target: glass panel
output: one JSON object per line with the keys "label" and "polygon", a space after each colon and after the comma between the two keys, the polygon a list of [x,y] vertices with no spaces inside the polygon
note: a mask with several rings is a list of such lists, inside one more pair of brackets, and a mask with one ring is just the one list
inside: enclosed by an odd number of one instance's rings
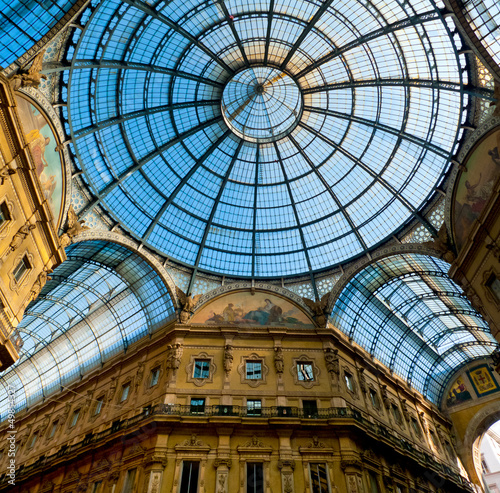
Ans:
{"label": "glass panel", "polygon": [[183,461],[182,476],[181,480],[180,493],[197,493],[198,478],[199,472],[199,462],[193,461]]}
{"label": "glass panel", "polygon": [[259,361],[246,361],[246,378],[249,379],[261,379],[262,377],[262,363]]}
{"label": "glass panel", "polygon": [[297,363],[297,370],[298,380],[303,381],[313,381],[314,379],[313,367],[311,363]]}
{"label": "glass panel", "polygon": [[262,411],[261,407],[261,400],[247,400],[247,415],[261,415]]}
{"label": "glass panel", "polygon": [[263,468],[263,463],[257,463],[247,462],[247,487],[246,489],[247,493],[264,493]]}
{"label": "glass panel", "polygon": [[195,360],[194,370],[193,375],[194,378],[209,378],[210,366],[210,361],[208,360]]}
{"label": "glass panel", "polygon": [[310,463],[309,467],[311,479],[311,487],[312,493],[330,493],[329,484],[327,474],[327,469],[326,464],[318,463]]}
{"label": "glass panel", "polygon": [[191,399],[190,408],[190,412],[194,414],[203,414],[205,411],[205,399],[203,398],[193,398]]}

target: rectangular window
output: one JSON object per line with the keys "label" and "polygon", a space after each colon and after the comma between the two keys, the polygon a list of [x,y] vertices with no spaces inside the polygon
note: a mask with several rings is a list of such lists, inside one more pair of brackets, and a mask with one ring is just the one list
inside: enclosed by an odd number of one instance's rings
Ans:
{"label": "rectangular window", "polygon": [[57,430],[58,422],[59,421],[54,421],[52,424],[52,425],[48,438],[53,438]]}
{"label": "rectangular window", "polygon": [[96,404],[94,410],[94,416],[96,416],[100,414],[103,406],[104,401],[104,397],[100,397],[96,402]]}
{"label": "rectangular window", "polygon": [[193,378],[203,378],[201,379],[209,378],[210,366],[210,361],[208,360],[195,360],[194,368],[193,373]]}
{"label": "rectangular window", "polygon": [[129,383],[124,385],[123,384],[122,391],[120,402],[124,402],[128,397],[130,389],[130,385]]}
{"label": "rectangular window", "polygon": [[261,379],[262,377],[262,362],[260,361],[246,361],[246,378],[249,379]]}
{"label": "rectangular window", "polygon": [[93,484],[92,493],[100,493],[100,492],[102,481],[98,481]]}
{"label": "rectangular window", "polygon": [[354,384],[353,377],[350,373],[346,372],[345,371],[344,375],[347,389],[352,392],[354,392]]}
{"label": "rectangular window", "polygon": [[262,362],[260,361],[248,361],[245,363],[246,377],[249,380],[260,380],[262,377]]}
{"label": "rectangular window", "polygon": [[80,411],[79,409],[77,410],[75,410],[72,416],[71,423],[70,422],[70,427],[74,427],[76,424],[77,423]]}
{"label": "rectangular window", "polygon": [[318,413],[317,403],[316,400],[304,400],[302,401],[303,405],[304,417],[317,417]]}
{"label": "rectangular window", "polygon": [[132,493],[134,485],[136,474],[136,468],[134,468],[127,471],[125,481],[123,486],[122,493]]}
{"label": "rectangular window", "polygon": [[149,387],[152,387],[158,384],[160,373],[160,367],[156,367],[151,371]]}
{"label": "rectangular window", "polygon": [[190,402],[190,412],[193,414],[204,414],[205,410],[205,399],[203,398],[192,398]]}
{"label": "rectangular window", "polygon": [[16,282],[19,283],[27,272],[27,271],[31,269],[31,265],[26,255],[21,259],[21,260],[14,270],[13,272],[13,276]]}
{"label": "rectangular window", "polygon": [[310,473],[311,493],[329,493],[330,491],[326,464],[322,463],[310,463],[309,466]]}
{"label": "rectangular window", "polygon": [[400,424],[402,423],[402,419],[400,411],[397,405],[395,404],[391,404],[391,408],[394,419],[395,419],[396,423]]}
{"label": "rectangular window", "polygon": [[411,423],[414,430],[417,436],[420,437],[422,436],[422,431],[420,426],[416,418],[412,417],[411,419]]}
{"label": "rectangular window", "polygon": [[379,487],[376,475],[372,472],[370,471],[368,472],[370,488],[370,493],[380,493],[379,488]]}
{"label": "rectangular window", "polygon": [[247,415],[250,416],[260,416],[262,412],[261,401],[262,400],[247,400]]}
{"label": "rectangular window", "polygon": [[429,429],[432,442],[436,448],[437,449],[439,450],[440,449],[439,444],[439,442],[437,438],[436,433],[432,430],[430,430]]}
{"label": "rectangular window", "polygon": [[500,302],[500,281],[496,276],[495,274],[492,274],[489,278],[486,284],[486,285],[490,290],[496,299],[496,300]]}
{"label": "rectangular window", "polygon": [[374,389],[370,388],[369,390],[370,398],[372,405],[375,409],[380,409],[380,401],[377,393]]}
{"label": "rectangular window", "polygon": [[1,226],[6,222],[11,220],[11,216],[8,208],[6,203],[2,202],[0,205],[0,226]]}
{"label": "rectangular window", "polygon": [[250,463],[250,461],[247,465],[247,493],[264,493],[263,470],[263,463]]}
{"label": "rectangular window", "polygon": [[32,437],[30,442],[29,447],[30,448],[34,447],[35,444],[38,436],[38,432],[35,432]]}
{"label": "rectangular window", "polygon": [[298,380],[301,381],[313,381],[314,379],[313,367],[311,363],[297,363],[297,372]]}
{"label": "rectangular window", "polygon": [[183,461],[182,476],[181,478],[180,493],[196,493],[197,491],[199,471],[199,462],[193,461]]}

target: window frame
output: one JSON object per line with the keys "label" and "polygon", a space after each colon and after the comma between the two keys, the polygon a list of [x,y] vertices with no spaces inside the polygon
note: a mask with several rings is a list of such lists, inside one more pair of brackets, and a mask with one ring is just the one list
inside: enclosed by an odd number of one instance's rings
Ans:
{"label": "window frame", "polygon": [[127,401],[130,396],[131,385],[131,381],[126,381],[122,386],[119,403],[121,404]]}
{"label": "window frame", "polygon": [[[247,408],[246,415],[249,416],[262,416],[262,400],[260,399],[247,399],[246,402],[246,410]],[[260,404],[258,406],[254,406],[255,402],[256,403]],[[253,402],[252,406],[249,404]],[[253,412],[250,412],[251,408]]]}
{"label": "window frame", "polygon": [[[310,489],[311,493],[317,493],[315,492],[321,493],[331,493],[331,487],[329,473],[328,465],[326,462],[322,462],[310,461],[308,463],[309,481]],[[326,492],[325,491],[317,490],[314,489],[313,480],[312,465],[324,466],[325,470],[325,474],[327,482],[327,488]],[[321,487],[320,483],[317,484]],[[319,480],[319,475],[318,478]]]}
{"label": "window frame", "polygon": [[[201,415],[205,414],[205,410],[207,405],[206,398],[202,397],[191,397],[190,402],[190,414]],[[193,401],[200,401],[200,403],[196,403]]]}
{"label": "window frame", "polygon": [[102,396],[101,396],[96,400],[93,412],[92,417],[96,417],[100,415],[102,411],[102,409],[104,405],[105,399],[104,395]]}
{"label": "window frame", "polygon": [[[251,359],[247,359],[246,361],[245,359],[245,379],[254,381],[257,380],[262,380],[263,378],[263,364],[262,360]],[[255,369],[252,369],[250,375],[249,372],[249,365],[259,365],[259,370],[258,376],[254,376]]]}
{"label": "window frame", "polygon": [[[265,477],[264,463],[257,461],[247,461],[245,471],[245,479],[246,493],[264,493],[265,489],[264,485],[265,481],[264,475]],[[250,474],[249,466],[254,466],[254,478],[255,476],[255,470],[256,472],[255,466],[260,466],[261,476],[261,483],[254,484],[254,486],[251,490],[251,486],[249,483]]]}
{"label": "window frame", "polygon": [[74,409],[70,423],[69,428],[74,428],[78,422],[81,409],[79,408],[75,410]]}
{"label": "window frame", "polygon": [[[17,285],[21,284],[26,277],[29,272],[33,269],[33,267],[29,259],[27,254],[25,253],[14,268],[12,272],[12,277],[14,281]],[[24,266],[24,270],[20,269]]]}
{"label": "window frame", "polygon": [[[197,379],[201,379],[205,380],[209,378],[210,376],[210,372],[211,360],[206,358],[195,358],[193,362],[193,367],[192,378]],[[205,375],[204,371],[205,373],[206,371],[206,376],[198,376],[196,375],[197,367],[197,363],[201,363],[206,364],[206,368],[201,368],[200,371],[200,375]]]}
{"label": "window frame", "polygon": [[161,371],[161,367],[159,366],[155,366],[155,367],[151,369],[150,374],[149,383],[148,387],[151,388],[155,386],[159,383]]}
{"label": "window frame", "polygon": [[[179,485],[179,493],[194,493],[198,491],[198,487],[200,480],[200,475],[201,465],[199,460],[183,460],[182,463],[180,478]],[[185,486],[184,479],[185,477],[184,472],[186,464],[191,464],[191,469],[189,472],[189,483]],[[196,473],[196,478],[194,486],[194,490],[191,486],[192,464],[197,464]]]}
{"label": "window frame", "polygon": [[[298,381],[307,383],[315,381],[314,366],[312,362],[308,361],[302,361],[300,362],[296,362],[297,376]],[[310,368],[311,376],[312,374],[311,378],[301,378],[301,374],[303,377],[304,373],[299,367],[301,366],[305,368],[306,364]]]}

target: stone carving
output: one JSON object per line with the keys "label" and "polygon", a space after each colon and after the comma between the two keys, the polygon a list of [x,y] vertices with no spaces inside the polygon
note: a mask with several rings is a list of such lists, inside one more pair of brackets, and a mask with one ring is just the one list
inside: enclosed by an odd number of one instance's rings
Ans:
{"label": "stone carving", "polygon": [[120,476],[119,471],[114,471],[110,473],[108,477],[108,481],[113,484],[116,484]]}
{"label": "stone carving", "polygon": [[176,287],[176,292],[179,302],[181,306],[180,319],[181,324],[186,324],[194,312],[195,307],[202,295],[200,294],[193,297],[191,294],[187,295],[178,287]]}
{"label": "stone carving", "polygon": [[60,240],[61,246],[66,247],[71,243],[71,238],[88,229],[90,227],[84,226],[85,220],[79,220],[76,214],[72,205],[70,205],[67,215],[67,229],[65,233],[61,235]]}
{"label": "stone carving", "polygon": [[290,471],[288,472],[284,472],[282,476],[283,480],[283,492],[286,493],[292,493],[293,491],[293,477],[291,472]]}
{"label": "stone carving", "polygon": [[52,269],[44,269],[38,276],[33,285],[30,292],[30,302],[36,299],[45,285],[47,281],[52,279],[47,275],[53,272]]}
{"label": "stone carving", "polygon": [[281,374],[283,373],[284,369],[284,361],[283,352],[281,346],[273,348],[275,352],[274,361],[275,369],[276,373]]}
{"label": "stone carving", "polygon": [[314,315],[314,319],[319,327],[325,327],[327,320],[327,313],[326,311],[330,295],[330,291],[322,296],[321,300],[315,301],[303,297],[302,299],[306,305],[310,308]]}
{"label": "stone carving", "polygon": [[231,370],[233,365],[233,347],[229,345],[225,345],[224,356],[224,369],[227,375]]}
{"label": "stone carving", "polygon": [[217,493],[226,493],[227,490],[226,485],[227,475],[225,474],[220,474],[218,475],[217,484],[218,482],[217,489]]}
{"label": "stone carving", "polygon": [[139,362],[136,376],[135,383],[134,388],[135,386],[135,390],[137,393],[139,385],[141,384],[144,373],[144,369],[145,363],[143,362]]}
{"label": "stone carving", "polygon": [[7,256],[10,252],[14,252],[23,242],[30,233],[30,232],[36,228],[36,224],[28,222],[19,228],[21,229],[16,232],[9,245],[9,249],[6,254]]}
{"label": "stone carving", "polygon": [[264,448],[264,444],[259,439],[256,435],[253,435],[252,439],[244,445],[246,447]]}
{"label": "stone carving", "polygon": [[117,386],[117,377],[111,377],[110,387],[108,399],[108,402],[112,400],[115,394]]}
{"label": "stone carving", "polygon": [[332,374],[336,374],[338,376],[340,372],[338,350],[330,348],[325,348],[325,361],[328,372],[333,376]]}
{"label": "stone carving", "polygon": [[159,492],[160,476],[159,474],[155,474],[152,481],[150,493],[157,493]]}
{"label": "stone carving", "polygon": [[177,370],[180,366],[182,356],[183,352],[183,346],[179,343],[175,343],[177,344],[167,346],[167,368],[174,370]]}
{"label": "stone carving", "polygon": [[45,53],[45,49],[39,53],[35,57],[31,66],[25,73],[17,74],[11,79],[11,86],[13,90],[17,90],[22,87],[31,87],[36,88],[40,85],[41,79],[47,79],[46,75],[40,73],[42,69],[43,59]]}
{"label": "stone carving", "polygon": [[344,470],[348,468],[348,467],[352,467],[357,469],[361,469],[362,465],[361,461],[357,458],[351,457],[353,458],[343,459],[341,462],[341,468]]}
{"label": "stone carving", "polygon": [[320,442],[319,437],[315,435],[312,438],[312,440],[310,444],[309,442],[308,448],[325,448],[325,444],[322,442]]}
{"label": "stone carving", "polygon": [[292,459],[280,459],[278,462],[277,466],[281,471],[281,469],[289,467],[290,468],[293,470],[295,469],[295,461]]}
{"label": "stone carving", "polygon": [[383,403],[386,409],[390,409],[391,404],[389,398],[388,394],[387,387],[386,385],[381,385],[381,392]]}
{"label": "stone carving", "polygon": [[192,446],[190,447],[199,446],[203,446],[203,443],[200,439],[199,441],[196,434],[192,434],[191,437],[185,440],[182,445],[185,446]]}
{"label": "stone carving", "polygon": [[214,466],[216,469],[221,466],[226,466],[228,469],[231,468],[232,464],[232,460],[228,458],[216,458],[214,462]]}
{"label": "stone carving", "polygon": [[409,413],[407,404],[406,399],[402,399],[401,402],[401,406],[404,418],[405,418],[405,420],[409,422],[410,420],[410,415]]}
{"label": "stone carving", "polygon": [[452,248],[447,231],[445,223],[443,223],[439,230],[436,238],[431,241],[423,242],[422,245],[436,250],[440,253],[442,258],[447,262],[451,263],[456,259],[456,255]]}
{"label": "stone carving", "polygon": [[14,160],[13,162],[4,167],[0,170],[0,185],[3,185],[7,177],[16,173],[17,166]]}
{"label": "stone carving", "polygon": [[358,368],[358,374],[359,386],[361,391],[366,394],[367,393],[367,389],[366,378],[364,374],[365,369],[363,368]]}

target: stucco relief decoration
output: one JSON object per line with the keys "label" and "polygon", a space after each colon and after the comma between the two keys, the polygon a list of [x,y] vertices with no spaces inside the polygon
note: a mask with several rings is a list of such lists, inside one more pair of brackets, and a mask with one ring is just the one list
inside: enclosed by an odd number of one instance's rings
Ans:
{"label": "stucco relief decoration", "polygon": [[194,312],[195,307],[202,295],[200,294],[193,296],[189,294],[184,293],[179,287],[176,287],[176,292],[179,303],[181,308],[179,316],[180,321],[183,325],[188,322]]}
{"label": "stucco relief decoration", "polygon": [[279,346],[274,348],[275,353],[274,358],[274,364],[276,373],[280,375],[283,373],[284,369],[284,360],[283,351],[281,347],[282,346]]}
{"label": "stucco relief decoration", "polygon": [[34,162],[36,174],[40,182],[44,196],[53,215],[55,227],[59,224],[65,197],[65,169],[55,132],[44,113],[30,101],[16,93],[16,99],[17,109],[24,133],[25,138],[31,152]]}
{"label": "stucco relief decoration", "polygon": [[183,346],[179,343],[175,343],[175,344],[167,346],[167,368],[176,371],[180,366],[182,356],[183,352]]}
{"label": "stucco relief decoration", "polygon": [[303,297],[302,299],[307,306],[308,306],[314,315],[314,319],[319,327],[323,327],[326,325],[328,313],[327,312],[327,308],[330,295],[330,291],[322,296],[322,298],[318,301],[314,301]]}
{"label": "stucco relief decoration", "polygon": [[192,318],[191,324],[216,325],[241,325],[264,326],[282,326],[302,328],[314,328],[312,321],[303,311],[289,301],[282,298],[266,292],[257,292],[253,295],[249,292],[235,292],[216,299],[203,306]]}
{"label": "stucco relief decoration", "polygon": [[472,228],[474,221],[479,218],[491,195],[500,174],[500,129],[497,128],[477,144],[473,151],[466,160],[456,183],[452,203],[453,231],[455,241],[458,251],[462,248]]}
{"label": "stucco relief decoration", "polygon": [[67,223],[66,232],[60,236],[60,242],[64,248],[71,244],[72,238],[84,231],[90,229],[84,225],[85,220],[79,220],[74,210],[73,205],[70,205],[67,215]]}

